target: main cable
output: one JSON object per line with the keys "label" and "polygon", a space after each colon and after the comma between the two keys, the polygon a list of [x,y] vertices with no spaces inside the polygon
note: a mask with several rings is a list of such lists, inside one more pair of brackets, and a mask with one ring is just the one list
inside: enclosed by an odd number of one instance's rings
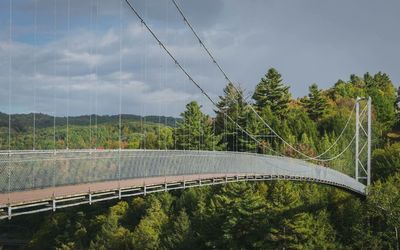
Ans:
{"label": "main cable", "polygon": [[343,136],[344,132],[347,128],[350,122],[356,106],[354,105],[352,110],[345,125],[340,134],[336,139],[331,145],[331,146],[322,153],[315,157],[318,158],[324,155],[334,147],[339,141],[342,136]]}
{"label": "main cable", "polygon": [[[210,51],[206,46],[193,27],[185,15],[182,10],[178,5],[175,0],[171,0],[174,5],[182,17],[184,21],[198,40],[200,44],[220,71],[228,82],[231,83],[236,92],[243,98],[244,98],[240,91],[239,91],[235,85],[230,79],[226,73],[222,68]],[[331,147],[329,147],[326,151],[319,155],[315,157],[310,156],[298,150],[275,131],[258,113],[251,104],[245,102],[256,115],[264,124],[272,132],[286,145],[304,157],[310,160],[325,161],[324,159],[318,159],[322,156],[325,155],[328,151],[334,147],[339,140],[342,135],[343,135],[344,131],[347,127],[348,123],[347,123],[340,136]],[[351,116],[350,114],[348,121],[350,121]],[[352,112],[353,114],[354,107]]]}

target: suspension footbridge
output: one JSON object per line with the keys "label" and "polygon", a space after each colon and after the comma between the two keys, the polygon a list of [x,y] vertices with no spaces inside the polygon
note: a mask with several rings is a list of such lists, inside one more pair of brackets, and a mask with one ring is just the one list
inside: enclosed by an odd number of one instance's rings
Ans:
{"label": "suspension footbridge", "polygon": [[341,188],[359,195],[365,195],[365,185],[346,175],[335,170],[292,158],[248,153],[207,151],[153,150],[70,150],[66,151],[19,151],[0,154],[0,170],[1,174],[0,187],[0,218],[8,218],[19,215],[51,210],[101,201],[170,190],[240,181],[288,180],[313,182],[325,184]]}
{"label": "suspension footbridge", "polygon": [[[251,104],[246,104],[264,126],[274,135],[280,143],[294,152],[301,159],[296,159],[280,155],[271,155],[241,152],[188,150],[129,150],[121,147],[121,98],[119,103],[120,107],[119,126],[119,149],[67,149],[56,149],[55,136],[56,120],[54,115],[54,150],[20,150],[12,149],[10,142],[12,124],[11,113],[9,113],[8,126],[9,150],[0,151],[0,219],[21,215],[53,210],[102,201],[171,190],[242,181],[260,181],[283,180],[313,182],[333,186],[365,197],[370,182],[371,168],[371,98],[360,112],[361,98],[356,100],[355,106],[345,126],[335,142],[324,152],[316,156],[309,155],[290,143],[273,128],[258,112]],[[257,144],[262,143],[257,136],[244,128],[213,100],[211,96],[180,62],[151,28],[130,1],[125,0],[126,6],[139,20],[165,53],[177,67],[226,120],[235,125],[235,129]],[[342,156],[355,143],[355,163],[354,178],[338,171],[322,165]],[[230,79],[195,30],[175,0],[171,1],[212,62],[221,73],[226,81],[233,86],[238,96],[243,97],[241,92]],[[338,143],[351,121],[354,110],[356,116],[355,133],[353,138],[338,154],[326,159],[326,153]],[[367,152],[367,161],[363,161],[360,156],[363,152]],[[8,100],[11,107],[11,90]],[[360,139],[363,135],[366,139],[363,143]],[[67,120],[67,139],[68,137],[68,118]],[[269,152],[276,152],[271,147]],[[363,125],[366,119],[367,126]]]}

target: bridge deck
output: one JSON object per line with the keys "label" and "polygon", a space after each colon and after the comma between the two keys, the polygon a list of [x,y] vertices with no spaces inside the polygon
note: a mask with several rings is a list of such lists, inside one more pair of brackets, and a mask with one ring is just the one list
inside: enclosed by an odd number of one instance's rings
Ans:
{"label": "bridge deck", "polygon": [[[186,188],[186,182],[198,185],[202,185],[206,182],[210,184],[231,181],[258,179],[262,180],[277,179],[286,179],[319,182],[339,187],[358,194],[365,195],[365,186],[349,176],[334,170],[292,158],[232,152],[202,151],[150,150],[70,150],[66,151],[26,151],[0,152],[0,209],[7,210],[8,216],[12,210],[21,208],[25,209],[43,205],[45,210],[54,209],[58,200],[69,201],[76,201],[80,204],[91,203],[91,194],[105,199],[118,198],[124,193],[131,193],[135,190],[142,194],[146,192],[146,187],[156,190],[170,190],[175,185],[180,188]],[[53,201],[52,205],[49,209],[49,201]]]}

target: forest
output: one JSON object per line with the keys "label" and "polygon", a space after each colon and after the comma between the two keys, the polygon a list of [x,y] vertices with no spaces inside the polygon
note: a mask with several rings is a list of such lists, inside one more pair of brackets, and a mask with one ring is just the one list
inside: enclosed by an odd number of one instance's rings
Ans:
{"label": "forest", "polygon": [[[91,115],[67,118],[38,114],[11,115],[11,122],[14,126],[8,131],[8,115],[0,112],[0,149],[79,149],[83,148],[112,149],[118,148],[137,149],[223,150],[268,154],[280,154],[297,158],[302,158],[297,152],[275,137],[252,111],[250,106],[284,138],[297,149],[311,156],[316,156],[327,150],[340,135],[354,109],[356,97],[371,97],[373,106],[372,184],[368,189],[367,199],[332,187],[315,184],[284,181],[240,183],[233,183],[161,193],[56,211],[18,217],[0,223],[0,245],[26,249],[298,249],[399,249],[400,227],[400,127],[399,96],[389,76],[381,72],[374,74],[367,73],[362,76],[352,75],[346,80],[339,80],[329,89],[320,89],[317,84],[310,84],[308,96],[293,98],[288,84],[276,69],[270,68],[254,88],[248,101],[244,96],[245,90],[226,84],[214,115],[205,114],[197,102],[189,102],[179,118],[150,116],[144,117],[131,115],[109,116]],[[354,150],[349,150],[339,158],[324,164],[354,177]],[[335,156],[352,141],[355,129],[354,120],[350,120],[349,125],[336,145],[325,154],[326,159]],[[261,143],[257,143],[239,129],[236,123],[257,137]]]}

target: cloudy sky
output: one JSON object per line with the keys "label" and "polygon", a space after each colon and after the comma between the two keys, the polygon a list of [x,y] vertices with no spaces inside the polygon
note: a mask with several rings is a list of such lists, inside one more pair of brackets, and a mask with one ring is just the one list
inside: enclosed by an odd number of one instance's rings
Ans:
{"label": "cloudy sky", "polygon": [[[196,100],[203,104],[205,112],[211,113],[212,107],[201,94],[175,66],[145,29],[122,0],[5,0],[0,2],[0,111],[16,113],[41,112],[60,116],[97,113],[102,114],[115,114],[119,113],[169,115],[177,116],[189,101]],[[400,1],[344,0],[329,1],[311,0],[176,0],[232,80],[240,84],[249,94],[270,67],[278,68],[294,97],[306,95],[308,86],[314,82],[323,87],[331,86],[339,79],[347,80],[352,73],[359,74],[381,71],[388,73],[397,87],[400,80],[400,31]],[[220,95],[226,82],[209,59],[184,23],[170,0],[130,0],[155,32],[193,77],[215,99]]]}

